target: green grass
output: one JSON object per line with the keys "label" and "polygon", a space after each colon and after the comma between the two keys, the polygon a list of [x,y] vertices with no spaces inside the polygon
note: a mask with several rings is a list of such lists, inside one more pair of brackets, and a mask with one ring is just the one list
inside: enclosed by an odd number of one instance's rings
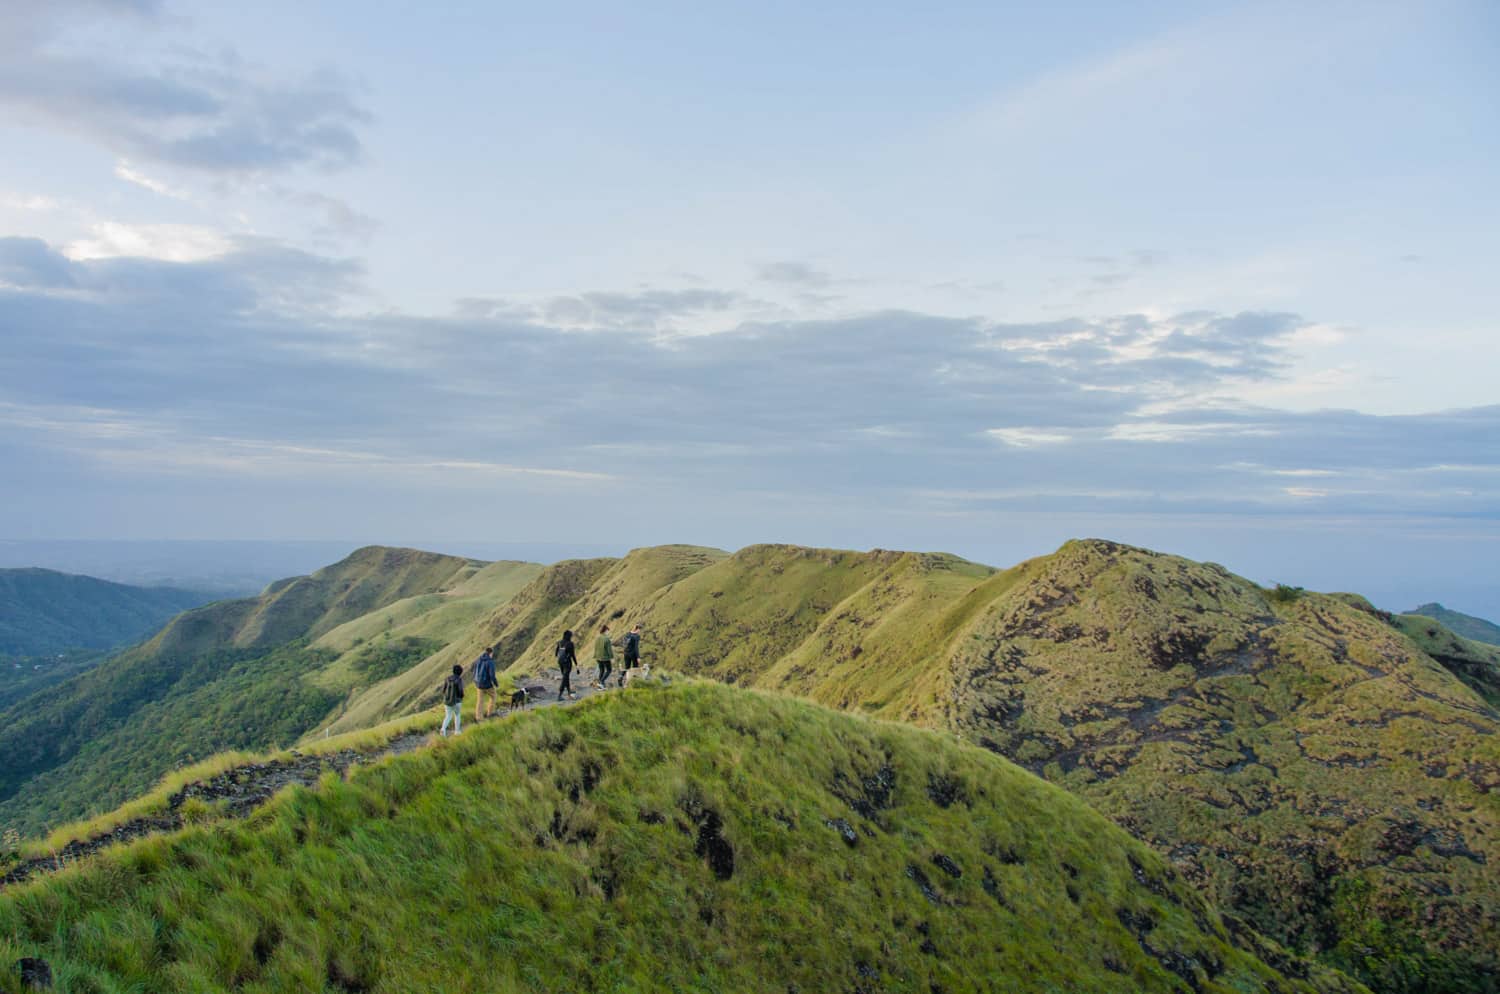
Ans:
{"label": "green grass", "polygon": [[[1265,590],[1220,568],[1103,542],[1081,541],[1001,573],[948,557],[756,546],[659,576],[641,567],[671,562],[671,556],[645,549],[567,589],[572,601],[548,600],[550,622],[481,628],[423,665],[463,661],[496,632],[510,639],[501,658],[515,675],[551,666],[550,647],[563,626],[590,633],[600,620],[645,624],[647,659],[725,681],[787,692],[848,710],[953,730],[1070,788],[1167,853],[1213,897],[1287,944],[1349,964],[1390,991],[1457,990],[1496,966],[1491,950],[1500,942],[1500,886],[1487,868],[1500,861],[1500,812],[1494,799],[1497,716],[1436,661],[1364,605],[1286,587]],[[1343,953],[1356,938],[1334,892],[1360,881],[1372,888],[1385,931],[1411,936],[1434,956],[1430,985],[1412,985],[1374,953],[1354,961]],[[386,714],[430,702],[442,674],[435,668],[391,680],[405,695]],[[1395,963],[1405,956],[1397,943],[1384,946]]]}
{"label": "green grass", "polygon": [[[1260,587],[1219,567],[1086,539],[1002,572],[941,555],[752,546],[733,555],[683,545],[637,550],[622,559],[569,561],[544,569],[505,601],[459,617],[521,576],[463,564],[422,591],[378,579],[380,556],[351,557],[349,580],[396,599],[365,613],[325,577],[317,583],[326,609],[312,622],[332,660],[307,658],[299,690],[339,695],[303,739],[364,728],[430,705],[446,672],[492,643],[511,680],[553,665],[551,647],[564,627],[580,632],[584,658],[599,623],[644,623],[646,660],[719,680],[787,693],[853,712],[944,729],[1015,761],[1073,791],[1161,851],[1206,894],[1285,944],[1348,967],[1391,994],[1463,991],[1494,970],[1500,939],[1500,743],[1494,655],[1422,620],[1390,619],[1356,596]],[[201,616],[202,635],[233,641],[252,626],[228,610]],[[43,798],[65,798],[66,784],[42,782]],[[397,573],[412,562],[402,550],[386,550]],[[286,602],[295,583],[267,595]]]}
{"label": "green grass", "polygon": [[[207,824],[135,843],[0,894],[0,989],[20,986],[11,965],[28,954],[49,961],[64,992],[369,991],[941,991],[1095,992],[1185,990],[1184,973],[1201,992],[1356,991],[1356,985],[1230,929],[1156,855],[1073,798],[998,759],[934,733],[848,717],[794,701],[695,683],[638,689],[493,723],[427,749],[283,794],[246,822]],[[848,821],[853,845],[826,822]],[[1253,953],[1276,959],[1287,977]]]}

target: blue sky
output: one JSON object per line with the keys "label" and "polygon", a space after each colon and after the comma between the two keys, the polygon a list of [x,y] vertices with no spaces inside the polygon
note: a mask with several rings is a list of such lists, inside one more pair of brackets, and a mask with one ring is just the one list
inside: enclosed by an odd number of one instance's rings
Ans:
{"label": "blue sky", "polygon": [[0,5],[0,457],[8,468],[0,537],[349,539],[439,546],[520,541],[623,546],[671,541],[942,548],[1003,565],[1077,535],[1103,535],[1223,562],[1260,579],[1360,589],[1401,608],[1417,597],[1500,615],[1500,473],[1496,253],[1500,10],[1486,2],[921,4],[467,4],[434,11],[374,3],[193,5],[139,0]]}

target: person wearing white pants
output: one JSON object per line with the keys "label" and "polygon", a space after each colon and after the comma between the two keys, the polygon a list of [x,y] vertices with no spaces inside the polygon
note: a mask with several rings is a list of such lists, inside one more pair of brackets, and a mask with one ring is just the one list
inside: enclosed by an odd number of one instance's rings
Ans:
{"label": "person wearing white pants", "polygon": [[464,693],[461,665],[455,664],[450,675],[445,679],[442,689],[445,714],[440,730],[440,735],[446,737],[451,722],[454,736],[461,732],[461,709]]}

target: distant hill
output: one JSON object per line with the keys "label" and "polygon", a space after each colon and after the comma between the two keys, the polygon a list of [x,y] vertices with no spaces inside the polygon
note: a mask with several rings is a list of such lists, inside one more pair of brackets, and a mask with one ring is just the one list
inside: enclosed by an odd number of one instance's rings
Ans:
{"label": "distant hill", "polygon": [[170,617],[211,600],[211,595],[196,591],[159,587],[130,586],[89,577],[36,568],[0,569],[0,657],[29,657],[80,649],[105,650],[128,644],[155,632]]}
{"label": "distant hill", "polygon": [[[264,747],[293,740],[317,724],[351,691],[410,665],[444,643],[441,620],[460,628],[536,575],[542,568],[525,564],[488,564],[413,550],[370,547],[310,575],[274,582],[258,597],[213,603],[176,616],[153,639],[38,695],[16,702],[0,716],[0,824],[33,834],[61,820],[110,807],[139,792],[176,764],[225,750]],[[314,640],[362,617],[371,627],[339,647],[312,646]],[[413,598],[428,598],[424,608],[406,616]],[[411,621],[430,614],[427,628],[408,629]]]}
{"label": "distant hill", "polygon": [[1465,638],[1500,647],[1500,626],[1483,619],[1449,609],[1438,603],[1429,603],[1420,606],[1407,613],[1411,615],[1419,615],[1435,619],[1457,634]]}
{"label": "distant hill", "polygon": [[[38,957],[73,990],[578,991],[871,992],[1146,994],[1360,994],[1364,989],[1337,973],[1288,954],[1212,908],[1158,855],[1072,797],[994,756],[926,730],[863,721],[797,701],[708,684],[638,688],[469,730],[460,738],[280,796],[253,818],[201,826],[119,847],[68,871],[0,892],[0,988],[25,990],[16,961]],[[223,812],[204,805],[196,817],[211,822]]]}

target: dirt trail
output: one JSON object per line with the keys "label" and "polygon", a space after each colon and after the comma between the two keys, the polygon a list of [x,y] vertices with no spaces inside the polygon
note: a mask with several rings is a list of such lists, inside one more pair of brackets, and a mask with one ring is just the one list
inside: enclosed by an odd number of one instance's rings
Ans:
{"label": "dirt trail", "polygon": [[[440,719],[435,715],[432,728],[404,733],[375,748],[364,750],[348,749],[322,755],[308,755],[292,750],[290,758],[236,767],[212,777],[187,784],[168,797],[165,810],[159,814],[128,820],[103,833],[69,843],[51,854],[20,861],[0,874],[0,887],[16,884],[42,873],[54,871],[117,844],[183,827],[187,822],[181,809],[190,799],[222,804],[224,816],[243,819],[289,784],[312,785],[328,771],[344,776],[352,766],[413,751],[433,741]],[[533,691],[525,710],[575,702],[557,700],[558,675],[517,678],[517,684]],[[578,701],[594,695],[598,690],[579,679],[575,681]],[[472,726],[473,700],[466,702],[464,724]],[[503,709],[489,720],[512,713]]]}

